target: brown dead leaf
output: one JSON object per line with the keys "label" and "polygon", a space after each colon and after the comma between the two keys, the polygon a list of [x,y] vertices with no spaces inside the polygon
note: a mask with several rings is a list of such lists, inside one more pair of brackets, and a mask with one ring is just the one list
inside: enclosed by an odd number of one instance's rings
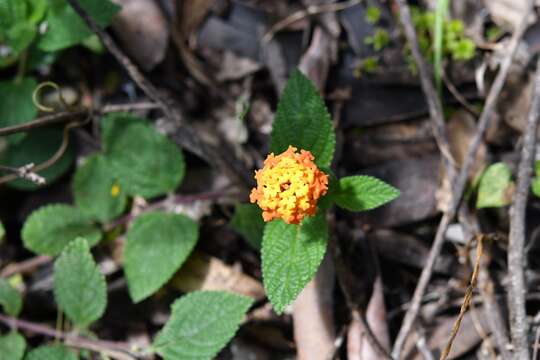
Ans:
{"label": "brown dead leaf", "polygon": [[490,0],[484,2],[484,3],[494,22],[505,29],[511,31],[517,28],[523,18],[523,14],[528,14],[530,23],[534,22],[536,18],[535,14],[529,11],[529,0]]}
{"label": "brown dead leaf", "polygon": [[[476,126],[475,121],[472,115],[464,110],[460,110],[453,114],[448,123],[448,134],[451,154],[457,163],[458,168],[462,166],[471,141],[475,134],[476,130]],[[450,181],[441,166],[442,177],[436,196],[437,200],[437,208],[442,211],[446,211],[449,208],[452,194]],[[481,143],[476,154],[475,160],[470,172],[469,179],[471,181],[482,172],[486,165],[487,149],[485,143]]]}
{"label": "brown dead leaf", "polygon": [[200,290],[216,290],[229,291],[251,297],[257,300],[263,299],[266,295],[263,287],[261,283],[255,279],[243,273],[240,269],[228,265],[216,258],[198,252],[194,252],[170,282],[173,287],[185,292]]}
{"label": "brown dead leaf", "polygon": [[162,61],[165,55],[169,38],[169,30],[165,19],[159,7],[157,6],[155,1],[149,0],[113,0],[113,2],[121,6],[121,10],[114,19],[112,27],[124,47],[128,53],[144,70],[148,71]]}

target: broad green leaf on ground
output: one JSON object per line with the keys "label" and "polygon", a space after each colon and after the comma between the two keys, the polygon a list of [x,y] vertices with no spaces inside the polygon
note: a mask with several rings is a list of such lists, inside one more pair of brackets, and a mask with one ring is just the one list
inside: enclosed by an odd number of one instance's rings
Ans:
{"label": "broad green leaf on ground", "polygon": [[505,163],[496,163],[489,166],[484,172],[480,180],[478,191],[476,206],[477,208],[500,207],[505,206],[510,204],[512,199],[512,193],[514,186],[512,179],[512,174],[510,168]]}
{"label": "broad green leaf on ground", "polygon": [[23,358],[26,347],[26,342],[23,336],[16,332],[12,332],[8,334],[0,337],[0,354],[2,359],[11,360],[20,360]]}
{"label": "broad green leaf on ground", "polygon": [[146,120],[134,117],[128,114],[119,113],[106,116],[102,121],[102,138],[106,158],[121,187],[130,195],[138,195],[149,198],[161,195],[174,190],[182,181],[185,169],[184,159],[181,150],[165,136],[157,132]]}
{"label": "broad green leaf on ground", "polygon": [[43,16],[47,6],[46,0],[2,0],[0,3],[0,38],[5,51],[0,56],[0,68],[12,65],[17,61],[23,50],[27,49],[34,39],[37,33],[37,25]]}
{"label": "broad green leaf on ground", "polygon": [[540,161],[535,161],[535,167],[534,165],[535,171],[535,177],[532,179],[531,186],[533,193],[538,197],[540,197]]}
{"label": "broad green leaf on ground", "polygon": [[110,220],[119,215],[124,211],[128,197],[111,174],[111,171],[105,158],[101,155],[93,155],[87,159],[85,163],[76,170],[73,183],[73,188],[75,203],[80,210],[88,217],[104,222]]}
{"label": "broad green leaf on ground", "polygon": [[373,209],[383,205],[393,200],[399,196],[400,191],[392,186],[374,177],[368,176],[348,176],[340,179],[337,190],[332,196],[337,205],[351,211],[363,211]]}
{"label": "broad green leaf on ground", "polygon": [[77,208],[63,204],[54,204],[42,207],[32,213],[28,218],[22,229],[22,238],[26,248],[34,253],[48,255],[56,255],[60,253],[66,245],[74,240],[78,237],[84,237],[88,242],[92,246],[99,242],[102,235],[100,230]]}
{"label": "broad green leaf on ground", "polygon": [[[92,34],[84,22],[68,3],[66,0],[49,0],[49,8],[46,17],[48,26],[47,30],[39,42],[39,47],[46,51],[54,51],[66,48],[79,43]],[[79,0],[81,5],[96,22],[102,28],[108,25],[114,15],[119,10],[118,6],[107,0]]]}
{"label": "broad green leaf on ground", "polygon": [[256,249],[260,249],[261,245],[264,228],[264,222],[261,209],[256,204],[237,204],[235,208],[235,212],[231,222],[231,226],[247,240],[249,244]]}
{"label": "broad green leaf on ground", "polygon": [[141,215],[134,222],[127,234],[127,240],[124,252],[124,266],[130,295],[134,302],[138,302],[146,298],[155,292],[169,280],[185,261],[198,240],[198,224],[184,215],[155,212]]}
{"label": "broad green leaf on ground", "polygon": [[277,219],[266,224],[263,237],[262,250],[262,269],[264,286],[269,299],[277,313],[281,313],[298,295],[309,281],[313,278],[324,256],[326,250],[328,237],[327,223],[323,213],[319,211],[317,215],[305,218],[300,225],[291,225]]}
{"label": "broad green leaf on ground", "polygon": [[176,300],[172,306],[172,312],[170,318],[154,341],[153,348],[166,360],[196,360],[213,359],[216,355],[230,340],[235,334],[245,314],[253,302],[250,298],[226,292],[210,291],[200,291],[191,293]]}
{"label": "broad green leaf on ground", "polygon": [[5,313],[15,317],[20,313],[22,306],[22,300],[21,295],[8,281],[4,279],[0,279],[0,303]]}
{"label": "broad green leaf on ground", "polygon": [[309,79],[296,69],[289,79],[279,102],[273,125],[270,149],[277,155],[285,151],[291,145],[300,149],[309,150],[315,158],[315,163],[319,166],[330,166],[335,148],[335,134],[330,116],[318,91]]}
{"label": "broad green leaf on ground", "polygon": [[[18,143],[9,147],[0,157],[0,163],[7,166],[18,167],[32,163],[37,165],[50,159],[59,149],[63,139],[62,130],[57,129],[45,128],[38,131],[33,131],[29,133]],[[74,159],[74,151],[69,145],[62,157],[51,166],[44,170],[37,172],[46,179],[46,186],[52,183],[67,171],[70,167]],[[6,184],[12,187],[21,190],[35,190],[41,186],[27,180],[17,179]]]}
{"label": "broad green leaf on ground", "polygon": [[[6,127],[20,124],[32,120],[37,114],[37,109],[34,105],[32,99],[33,92],[37,85],[36,81],[32,78],[26,78],[17,83],[10,81],[6,81],[0,82],[0,106],[0,127]],[[8,138],[12,144],[19,141],[25,136],[22,134],[8,136]]]}
{"label": "broad green leaf on ground", "polygon": [[99,268],[96,264],[90,252],[89,246],[86,240],[82,238],[78,238],[66,246],[62,253],[56,261],[54,267],[54,292],[56,301],[61,309],[73,323],[80,327],[86,327],[101,317],[106,307],[107,299],[107,292],[105,279]]}
{"label": "broad green leaf on ground", "polygon": [[61,345],[44,345],[30,351],[25,358],[25,360],[76,360],[78,359],[77,355],[65,347]]}

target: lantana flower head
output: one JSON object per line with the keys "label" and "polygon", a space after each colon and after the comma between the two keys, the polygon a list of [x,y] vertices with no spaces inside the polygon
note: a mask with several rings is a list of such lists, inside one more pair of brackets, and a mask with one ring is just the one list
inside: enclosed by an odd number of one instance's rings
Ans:
{"label": "lantana flower head", "polygon": [[317,209],[317,203],[320,197],[327,193],[328,185],[328,175],[324,174],[313,162],[314,156],[308,151],[302,150],[298,153],[296,147],[290,146],[286,151],[276,156],[271,152],[265,161],[263,169],[256,171],[255,176],[257,187],[253,189],[250,195],[250,202],[258,204],[263,211],[263,219],[267,222],[279,217],[289,224],[299,224],[305,216],[311,216],[315,214]]}

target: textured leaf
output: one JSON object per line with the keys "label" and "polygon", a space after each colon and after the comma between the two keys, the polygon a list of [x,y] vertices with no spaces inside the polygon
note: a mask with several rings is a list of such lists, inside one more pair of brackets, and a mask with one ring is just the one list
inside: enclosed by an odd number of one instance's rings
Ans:
{"label": "textured leaf", "polygon": [[327,224],[323,213],[319,212],[316,216],[305,218],[300,225],[291,225],[279,220],[275,220],[266,224],[263,237],[262,250],[262,264],[263,280],[267,295],[277,313],[281,313],[298,295],[305,286],[314,276],[324,256],[327,247],[328,233]]}
{"label": "textured leaf", "polygon": [[143,119],[137,118],[128,114],[119,113],[108,115],[103,121],[102,138],[106,157],[114,174],[118,179],[122,188],[130,195],[138,195],[149,198],[161,195],[174,190],[179,185],[183,178],[185,169],[183,155],[179,148],[164,136],[160,134]]}
{"label": "textured leaf", "polygon": [[0,354],[2,359],[19,360],[23,358],[26,347],[26,342],[23,336],[15,332],[10,333],[0,337]]}
{"label": "textured leaf", "polygon": [[130,294],[134,302],[138,302],[148,297],[165,284],[180,267],[191,252],[198,239],[198,224],[183,215],[155,212],[141,215],[134,222],[127,234],[127,240],[124,252],[124,266]]}
{"label": "textured leaf", "polygon": [[237,204],[235,208],[235,212],[231,222],[231,226],[245,238],[251,246],[252,246],[256,249],[260,249],[261,245],[264,228],[264,222],[260,208],[254,204]]}
{"label": "textured leaf", "polygon": [[156,338],[153,345],[157,352],[167,360],[196,360],[212,359],[226,345],[236,332],[246,312],[254,301],[247,297],[225,292],[202,291],[191,293],[175,301],[172,307],[171,317]]}
{"label": "textured leaf", "polygon": [[330,116],[317,90],[308,78],[303,75],[300,71],[296,70],[291,76],[287,83],[279,102],[272,130],[271,151],[277,154],[285,151],[290,144],[300,149],[309,150],[315,156],[315,162],[319,167],[331,165],[335,146],[335,135]]}
{"label": "textured leaf", "polygon": [[[6,127],[20,124],[32,120],[37,114],[37,109],[34,105],[32,99],[33,92],[37,85],[36,81],[32,78],[24,78],[21,82],[17,83],[10,81],[0,82],[0,106],[0,127]],[[20,141],[25,136],[22,134],[16,134],[8,137],[12,143]]]}
{"label": "textured leaf", "polygon": [[510,169],[505,163],[496,163],[491,165],[486,169],[481,178],[479,183],[476,207],[478,208],[499,207],[505,206],[510,204],[513,187],[512,174]]}
{"label": "textured leaf", "polygon": [[[65,0],[49,0],[49,8],[46,19],[48,26],[47,32],[43,36],[38,46],[45,51],[54,51],[66,48],[79,43],[92,34],[84,22]],[[81,5],[96,22],[99,26],[104,27],[109,24],[113,16],[119,9],[119,7],[107,0],[79,0]]]}
{"label": "textured leaf", "polygon": [[[0,163],[7,166],[18,167],[32,163],[37,165],[51,158],[58,150],[62,142],[62,131],[58,129],[46,128],[26,134],[23,140],[16,144],[8,147],[5,153],[0,156]],[[52,183],[68,170],[74,159],[74,153],[69,145],[60,159],[50,167],[38,173],[45,178],[47,182],[45,186]],[[18,179],[8,183],[9,186],[22,190],[34,190],[40,187],[36,184],[27,180]]]}
{"label": "textured leaf", "polygon": [[5,279],[0,279],[0,304],[3,308],[5,313],[15,317],[20,313],[22,306],[22,301],[20,293]]}
{"label": "textured leaf", "polygon": [[62,253],[56,261],[54,267],[54,292],[56,301],[59,306],[73,323],[80,327],[85,327],[101,317],[106,307],[107,299],[107,292],[105,279],[96,264],[90,252],[88,242],[82,238],[78,238],[66,246]]}
{"label": "textured leaf", "polygon": [[393,200],[399,196],[400,191],[388,184],[374,177],[368,176],[350,176],[341,178],[336,193],[332,196],[337,205],[351,211],[363,211],[373,209],[383,205]]}
{"label": "textured leaf", "polygon": [[124,211],[128,197],[111,174],[111,171],[104,157],[100,155],[95,155],[88,158],[84,164],[76,170],[73,185],[75,203],[84,214],[89,217],[104,222],[110,220],[119,215]]}
{"label": "textured leaf", "polygon": [[44,345],[46,346],[41,346],[29,352],[25,358],[25,360],[76,360],[78,359],[77,355],[69,350],[63,346],[59,345]]}
{"label": "textured leaf", "polygon": [[92,247],[101,240],[101,233],[99,229],[93,225],[87,217],[83,215],[81,211],[71,206],[63,204],[54,204],[42,207],[32,213],[28,218],[22,229],[22,238],[26,248],[38,254],[53,255],[59,254],[67,244],[79,237],[84,237]]}

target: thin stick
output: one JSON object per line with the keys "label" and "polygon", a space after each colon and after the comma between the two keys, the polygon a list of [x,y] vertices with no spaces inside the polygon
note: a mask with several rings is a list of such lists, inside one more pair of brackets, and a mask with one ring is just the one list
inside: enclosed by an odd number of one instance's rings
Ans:
{"label": "thin stick", "polygon": [[68,346],[91,350],[92,351],[100,353],[104,353],[114,358],[121,360],[132,360],[140,358],[140,354],[137,354],[132,351],[129,346],[121,343],[103,340],[94,340],[81,337],[64,332],[60,332],[55,329],[48,326],[28,321],[15,318],[0,314],[0,321],[11,328],[16,328],[22,330],[31,332],[53,338],[58,337],[64,340]]}
{"label": "thin stick", "polygon": [[0,165],[0,171],[8,172],[15,176],[15,178],[19,178],[27,180],[32,182],[38,185],[42,185],[46,183],[45,178],[32,171],[34,167],[34,163],[30,163],[19,167],[12,167],[8,166]]}
{"label": "thin stick", "polygon": [[510,318],[510,324],[512,343],[516,359],[530,359],[528,336],[528,325],[525,305],[527,292],[524,268],[526,264],[525,250],[525,210],[531,182],[531,177],[536,146],[536,139],[540,109],[540,60],[538,60],[531,103],[528,116],[528,122],[524,137],[524,141],[517,176],[517,187],[510,213],[510,227],[508,253],[508,270],[510,279],[508,293],[508,298]]}
{"label": "thin stick", "polygon": [[[31,167],[25,170],[28,172],[36,172],[44,170],[52,166],[62,157],[66,150],[69,144],[69,131],[73,128],[81,126],[85,124],[90,120],[91,116],[89,115],[85,121],[81,122],[72,122],[65,125],[63,132],[63,139],[61,144],[58,150],[47,160],[39,165]],[[0,177],[0,184],[14,180],[20,177],[17,173]]]}
{"label": "thin stick", "polygon": [[29,272],[42,265],[49,263],[53,259],[49,256],[43,255],[39,255],[26,260],[20,262],[7,265],[0,273],[0,277],[5,278],[9,277],[16,274],[20,274]]}
{"label": "thin stick", "polygon": [[270,41],[274,37],[276,33],[282,30],[300,20],[306,17],[328,12],[335,12],[343,10],[361,3],[361,0],[349,0],[351,1],[340,3],[323,4],[315,5],[310,5],[305,9],[299,10],[293,13],[281,20],[274,24],[270,30],[262,37],[262,42],[266,43]]}
{"label": "thin stick", "polygon": [[167,118],[178,127],[176,132],[172,139],[185,148],[192,152],[220,170],[237,183],[249,188],[252,187],[254,180],[250,173],[243,163],[239,161],[227,147],[222,146],[218,148],[210,145],[205,142],[194,129],[183,124],[181,112],[176,104],[158,91],[155,87],[142,73],[137,67],[121,50],[112,39],[111,36],[98,26],[94,19],[82,8],[78,0],[67,0],[68,2],[93,32],[97,35],[108,50],[125,69],[136,84],[145,92],[147,96],[158,104]]}
{"label": "thin stick", "polygon": [[142,74],[134,63],[125,55],[123,53],[113,40],[109,34],[102,30],[84,9],[83,9],[78,0],[66,0],[92,31],[96,34],[107,49],[126,70],[135,83],[144,91],[147,96],[159,105],[168,118],[174,119],[169,106],[162,96],[150,81]]}
{"label": "thin stick", "polygon": [[[488,95],[486,102],[478,123],[476,131],[470,143],[460,172],[452,187],[452,201],[448,210],[441,219],[427,260],[417,285],[412,299],[393,347],[392,356],[398,360],[406,339],[418,315],[422,299],[432,274],[434,265],[441,251],[444,241],[444,235],[450,222],[455,216],[465,189],[470,170],[475,160],[475,155],[490,124],[496,103],[503,86],[520,40],[527,26],[527,18],[526,15],[514,33],[508,46],[508,51],[500,66],[498,73]],[[410,23],[410,14],[408,6],[403,0],[396,0],[404,23]],[[407,15],[403,14],[405,10]]]}
{"label": "thin stick", "polygon": [[[39,128],[49,126],[60,123],[74,121],[79,118],[85,117],[89,114],[89,110],[78,110],[74,111],[64,111],[40,117],[28,122],[18,125],[9,126],[9,127],[0,128],[0,136],[5,136],[17,133],[30,131]],[[142,102],[138,103],[132,103],[112,105],[107,105],[100,110],[94,110],[94,114],[105,114],[113,112],[145,110],[149,110],[159,108],[157,104],[149,102]]]}
{"label": "thin stick", "polygon": [[[205,193],[185,195],[179,194],[175,195],[172,199],[170,198],[166,198],[151,204],[143,208],[141,212],[136,215],[138,216],[143,213],[157,210],[164,207],[169,203],[178,204],[182,204],[191,203],[197,201],[210,200],[214,200],[222,198],[226,195],[227,188],[223,189]],[[127,224],[134,220],[135,216],[134,214],[127,214],[104,226],[104,231],[109,231],[118,226]]]}
{"label": "thin stick", "polygon": [[533,355],[532,360],[536,360],[538,355],[538,349],[540,345],[540,326],[537,326],[535,337],[535,339],[533,349]]}
{"label": "thin stick", "polygon": [[480,267],[481,259],[483,252],[483,235],[477,236],[477,241],[476,258],[469,286],[467,287],[463,302],[460,311],[459,315],[454,324],[453,328],[452,328],[450,337],[442,353],[441,352],[440,360],[446,360],[451,350],[453,342],[459,330],[461,323],[466,312],[470,305],[473,293],[473,291],[476,286],[479,271]]}
{"label": "thin stick", "polygon": [[438,146],[445,160],[445,168],[448,176],[451,181],[454,179],[456,171],[455,169],[456,163],[451,154],[441,102],[433,83],[426,62],[419,49],[416,32],[412,23],[410,12],[409,8],[405,0],[395,0],[399,8],[401,22],[404,28],[405,33],[420,76],[421,85],[427,101],[430,115],[432,121],[433,133]]}

